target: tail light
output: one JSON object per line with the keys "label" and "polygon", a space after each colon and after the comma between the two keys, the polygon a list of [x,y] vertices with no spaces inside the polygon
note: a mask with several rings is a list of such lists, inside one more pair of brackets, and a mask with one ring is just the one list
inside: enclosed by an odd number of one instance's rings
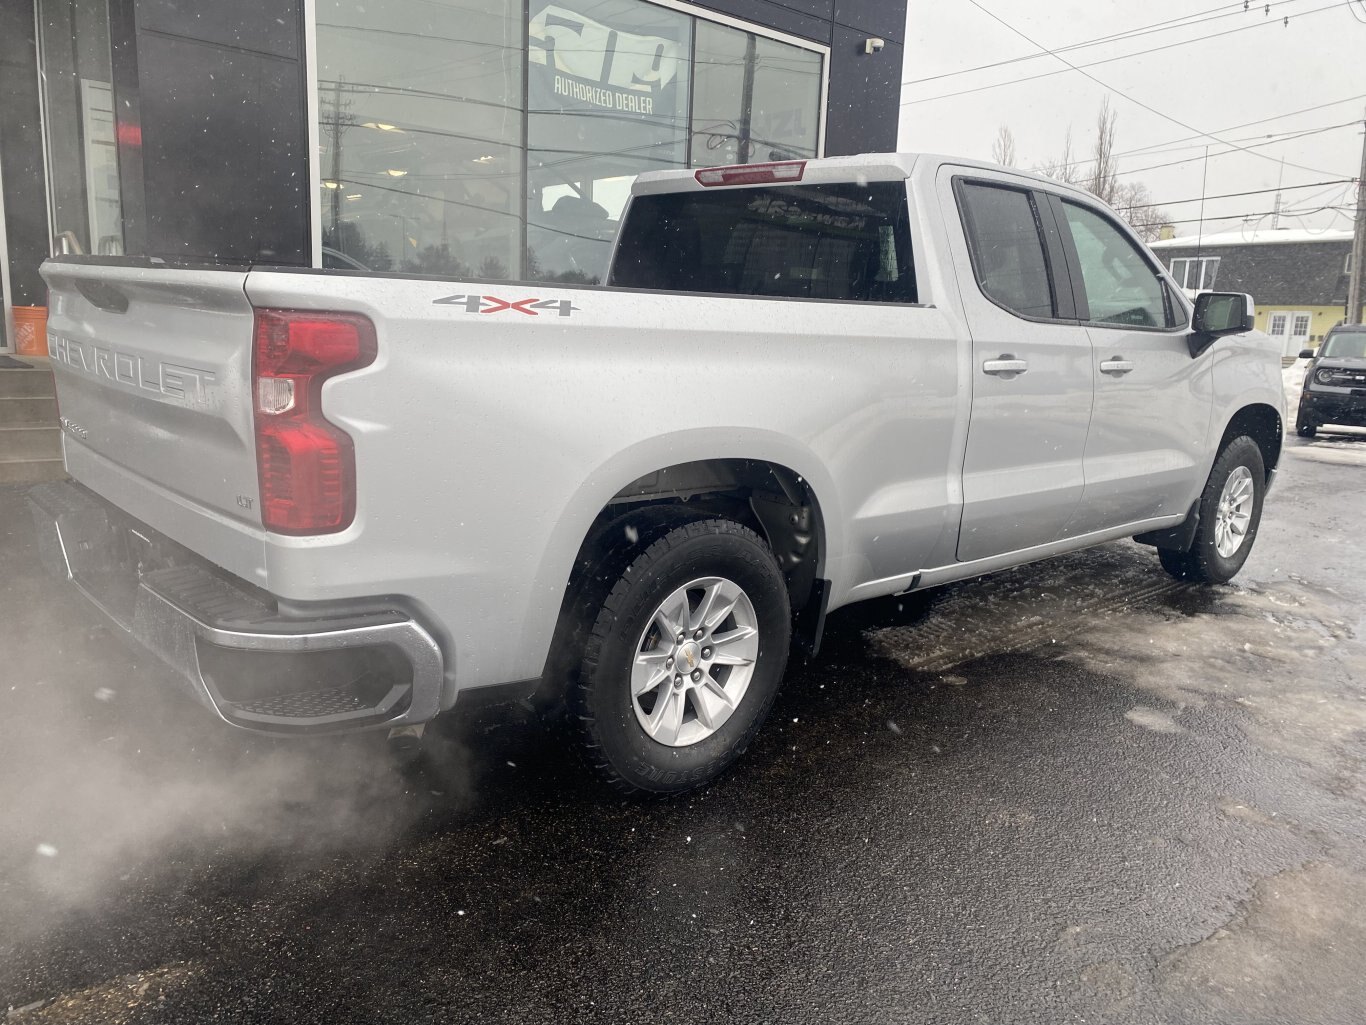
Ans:
{"label": "tail light", "polygon": [[253,366],[256,445],[262,524],[272,532],[297,535],[331,533],[346,529],[354,519],[356,504],[356,476],[353,444],[349,435],[324,417],[321,400],[322,386],[328,378],[369,365],[375,359],[377,348],[373,324],[361,315],[293,310],[256,309]]}
{"label": "tail light", "polygon": [[694,174],[698,183],[706,187],[790,182],[802,181],[807,161],[776,162],[723,166],[699,170]]}

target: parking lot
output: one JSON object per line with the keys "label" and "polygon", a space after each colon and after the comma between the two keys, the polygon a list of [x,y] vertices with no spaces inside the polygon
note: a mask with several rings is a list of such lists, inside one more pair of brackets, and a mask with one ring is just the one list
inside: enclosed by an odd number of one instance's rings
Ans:
{"label": "parking lot", "polygon": [[594,783],[546,729],[522,719],[452,729],[418,773],[395,772],[381,747],[352,741],[271,742],[230,731],[173,691],[164,671],[113,638],[78,597],[39,573],[21,486],[0,487],[0,575],[6,582],[0,721],[0,1000],[11,1022],[363,1021],[1348,1022],[1366,1005],[1360,953],[1366,946],[1366,556],[1359,542],[1366,480],[1366,437],[1324,434],[1310,444],[1291,437],[1252,558],[1234,585],[1205,590],[1169,581],[1149,550],[1126,541],[976,582],[847,610],[833,617],[821,659],[792,669],[769,725],[736,771],[711,789],[675,802],[624,801]]}

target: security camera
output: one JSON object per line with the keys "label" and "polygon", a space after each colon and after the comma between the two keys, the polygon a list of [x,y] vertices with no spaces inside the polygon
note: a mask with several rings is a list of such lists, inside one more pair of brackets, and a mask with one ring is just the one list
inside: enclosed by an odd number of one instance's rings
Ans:
{"label": "security camera", "polygon": [[882,51],[885,46],[885,39],[878,37],[870,37],[864,40],[864,48],[866,54],[872,54]]}

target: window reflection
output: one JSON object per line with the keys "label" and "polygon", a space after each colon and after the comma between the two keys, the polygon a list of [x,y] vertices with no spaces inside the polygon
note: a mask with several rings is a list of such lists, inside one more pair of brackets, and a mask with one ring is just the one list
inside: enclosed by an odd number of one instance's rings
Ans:
{"label": "window reflection", "polygon": [[578,0],[547,4],[533,0],[528,30],[528,277],[569,282],[600,283],[632,178],[641,171],[685,165],[692,19],[678,12],[636,0]]}
{"label": "window reflection", "polygon": [[692,166],[697,167],[815,157],[818,153],[823,58],[820,54],[725,26],[699,21],[696,51],[696,90],[692,120]]}
{"label": "window reflection", "polygon": [[575,283],[600,283],[634,177],[645,170],[818,156],[823,56],[644,0],[501,0],[390,0],[317,0],[318,89],[323,266],[492,279],[528,278]]}
{"label": "window reflection", "polygon": [[38,8],[46,137],[50,183],[49,192],[55,252],[118,255],[124,250],[112,95],[107,6],[105,0],[41,0]]}
{"label": "window reflection", "polygon": [[323,242],[330,266],[359,264],[371,270],[501,279],[517,276],[521,264],[522,120],[521,83],[523,54],[520,4],[504,0],[394,0],[384,3],[317,0],[319,123]]}

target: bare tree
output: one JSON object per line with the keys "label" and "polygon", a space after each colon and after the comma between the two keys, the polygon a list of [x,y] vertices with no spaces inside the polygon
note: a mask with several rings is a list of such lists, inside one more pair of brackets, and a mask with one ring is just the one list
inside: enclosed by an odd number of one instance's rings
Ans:
{"label": "bare tree", "polygon": [[1114,154],[1117,118],[1107,94],[1103,101],[1096,120],[1097,135],[1091,162],[1084,185],[1088,190],[1105,202],[1112,203],[1117,185],[1117,160]]}
{"label": "bare tree", "polygon": [[1152,203],[1151,193],[1141,182],[1121,182],[1115,146],[1117,131],[1117,116],[1107,95],[1101,106],[1096,119],[1097,137],[1088,159],[1074,159],[1070,126],[1060,156],[1041,165],[1038,169],[1048,177],[1084,188],[1115,208],[1146,242],[1159,238],[1161,226],[1169,219],[1167,213]]}
{"label": "bare tree", "polygon": [[1139,182],[1123,182],[1116,186],[1111,204],[1126,222],[1130,224],[1146,243],[1159,239],[1162,226],[1169,221],[1169,213],[1153,203],[1151,194],[1147,187]]}
{"label": "bare tree", "polygon": [[1063,150],[1057,159],[1047,161],[1041,165],[1039,169],[1044,175],[1069,184],[1080,184],[1085,176],[1081,166],[1085,162],[1073,160],[1071,129],[1069,125],[1065,138]]}
{"label": "bare tree", "polygon": [[1016,146],[1013,134],[1008,126],[1002,125],[998,131],[997,137],[992,147],[992,158],[995,163],[1011,167],[1016,166],[1017,158]]}

